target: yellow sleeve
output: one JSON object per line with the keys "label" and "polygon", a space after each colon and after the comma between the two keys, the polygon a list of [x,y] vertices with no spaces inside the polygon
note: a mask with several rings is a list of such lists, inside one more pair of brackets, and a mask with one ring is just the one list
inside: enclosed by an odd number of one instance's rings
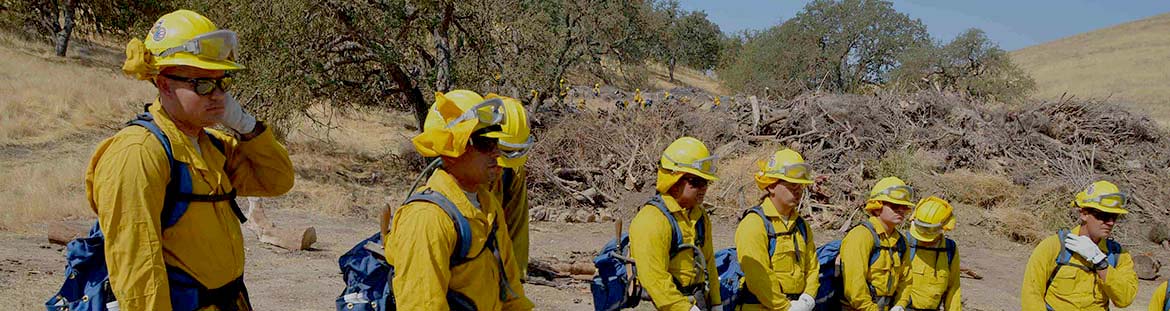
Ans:
{"label": "yellow sleeve", "polygon": [[1165,308],[1166,298],[1166,294],[1168,282],[1164,282],[1156,288],[1150,301],[1148,305],[1148,311],[1161,311]]}
{"label": "yellow sleeve", "polygon": [[865,227],[857,226],[848,232],[841,244],[840,257],[842,263],[844,290],[847,303],[853,310],[864,311],[878,311],[878,307],[873,301],[868,288],[867,266],[874,242],[872,236]]}
{"label": "yellow sleeve", "polygon": [[768,252],[768,240],[762,219],[755,214],[751,214],[741,220],[737,227],[735,234],[735,243],[739,263],[743,272],[746,285],[759,300],[764,310],[788,310],[790,303],[780,289],[779,282],[774,273]]}
{"label": "yellow sleeve", "polygon": [[805,266],[806,280],[804,293],[816,298],[819,288],[819,263],[816,254],[816,245],[812,228],[807,226],[807,221],[806,226],[807,242],[803,250],[804,254],[804,257],[802,261]]}
{"label": "yellow sleeve", "polygon": [[[512,248],[515,255],[515,262],[519,269],[521,278],[526,277],[527,266],[529,261],[529,208],[527,197],[528,189],[526,181],[525,183],[527,172],[523,168],[515,170],[511,185],[505,185],[503,190],[508,193],[507,200],[502,202],[504,212],[506,216],[505,222],[508,224],[508,232],[513,244]],[[505,197],[501,195],[501,200]]]}
{"label": "yellow sleeve", "polygon": [[400,208],[394,219],[394,224],[385,246],[385,252],[390,262],[395,268],[395,275],[391,283],[398,309],[405,310],[448,310],[446,296],[451,276],[449,262],[457,239],[453,223],[448,215],[441,209],[429,203],[415,202]]}
{"label": "yellow sleeve", "polygon": [[703,220],[701,225],[705,226],[705,233],[702,249],[706,263],[706,268],[708,280],[708,296],[711,306],[718,305],[722,303],[721,299],[719,278],[714,256],[714,248],[712,240],[713,230],[709,217],[704,215],[702,218]]}
{"label": "yellow sleeve", "polygon": [[94,154],[87,175],[87,188],[91,204],[97,212],[99,224],[105,237],[104,251],[112,290],[124,310],[170,311],[171,303],[168,280],[161,244],[161,216],[166,188],[169,178],[170,165],[161,144],[151,134],[135,135],[120,135],[130,131],[147,131],[135,126],[104,142]]}
{"label": "yellow sleeve", "polygon": [[961,257],[959,252],[956,248],[954,258],[949,267],[949,282],[948,291],[944,297],[945,311],[955,311],[962,310],[961,295],[960,268],[961,266],[960,261]]}
{"label": "yellow sleeve", "polygon": [[528,297],[527,299],[521,280],[522,275],[520,267],[517,263],[518,257],[511,253],[513,250],[513,243],[509,236],[510,228],[505,220],[506,215],[503,213],[498,213],[496,219],[499,224],[501,230],[497,230],[495,237],[499,243],[499,248],[501,255],[505,272],[509,285],[515,296],[510,296],[510,299],[504,302],[502,310],[532,310],[535,306]]}
{"label": "yellow sleeve", "polygon": [[899,280],[901,280],[897,286],[896,295],[895,306],[908,307],[911,297],[908,289],[913,285],[913,278],[910,278],[914,263],[909,260],[909,249],[903,259],[903,264],[898,272],[900,276]]}
{"label": "yellow sleeve", "polygon": [[1118,255],[1117,267],[1108,267],[1104,281],[1104,291],[1116,307],[1123,308],[1128,307],[1134,300],[1136,296],[1138,288],[1138,282],[1131,255],[1127,250]]}
{"label": "yellow sleeve", "polygon": [[1059,238],[1055,234],[1041,241],[1034,250],[1027,264],[1024,274],[1023,282],[1021,286],[1021,302],[1023,311],[1043,311],[1047,310],[1045,299],[1046,288],[1048,280],[1055,267],[1055,260],[1061,249]]}
{"label": "yellow sleeve", "polygon": [[258,136],[248,141],[240,141],[233,137],[215,130],[208,131],[225,143],[226,166],[225,170],[239,196],[277,196],[285,193],[291,189],[294,183],[294,170],[287,151],[284,146],[277,141],[270,127]]}
{"label": "yellow sleeve", "polygon": [[645,205],[631,221],[629,236],[630,240],[630,252],[637,265],[637,277],[644,289],[648,293],[659,310],[688,311],[691,306],[686,297],[676,288],[668,268],[670,258],[669,251],[672,233],[672,229],[665,216],[654,206]]}

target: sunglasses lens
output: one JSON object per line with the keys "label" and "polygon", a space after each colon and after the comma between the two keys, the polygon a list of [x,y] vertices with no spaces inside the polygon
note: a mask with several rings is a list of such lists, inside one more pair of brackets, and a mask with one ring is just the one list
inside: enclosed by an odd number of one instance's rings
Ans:
{"label": "sunglasses lens", "polygon": [[706,187],[708,185],[708,181],[705,179],[697,177],[691,177],[687,179],[687,183],[693,186],[700,188]]}
{"label": "sunglasses lens", "polygon": [[471,142],[474,148],[480,151],[488,152],[494,150],[498,148],[498,141],[496,138],[492,138],[480,136],[472,136]]}
{"label": "sunglasses lens", "polygon": [[215,81],[211,80],[197,80],[194,85],[194,89],[196,93],[202,95],[206,95],[211,93],[215,90],[216,86]]}

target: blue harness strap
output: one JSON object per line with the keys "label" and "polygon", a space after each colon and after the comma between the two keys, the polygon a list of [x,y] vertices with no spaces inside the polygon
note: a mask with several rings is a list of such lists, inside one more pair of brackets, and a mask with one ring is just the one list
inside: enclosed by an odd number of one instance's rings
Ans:
{"label": "blue harness strap", "polygon": [[[455,250],[450,259],[450,267],[460,266],[479,256],[469,256],[472,240],[472,231],[469,222],[455,204],[442,194],[431,189],[427,189],[409,196],[404,204],[419,201],[425,201],[439,206],[452,219],[457,236]],[[518,296],[508,282],[502,257],[499,250],[497,231],[499,226],[498,222],[493,222],[484,249],[490,251],[496,259],[499,270],[499,295],[500,301],[506,301],[508,297],[514,297]],[[452,296],[454,291],[449,291],[448,296]],[[452,299],[453,302],[461,299]]]}
{"label": "blue harness strap", "polygon": [[[944,237],[944,248],[919,246],[919,240],[909,233],[904,233],[903,236],[908,239],[909,251],[905,264],[912,265],[918,249],[937,252],[945,252],[948,258],[947,265],[952,264],[957,252],[957,246],[953,240]],[[914,309],[914,303],[912,299],[908,303],[907,309]],[[932,310],[936,310],[943,307],[943,301],[940,300],[939,305],[935,306]],[[950,289],[948,284],[948,288],[944,290],[941,296],[945,297],[947,293]]]}
{"label": "blue harness strap", "polygon": [[[1082,265],[1072,261],[1073,253],[1063,244],[1063,239],[1072,232],[1068,229],[1060,229],[1057,233],[1058,242],[1061,246],[1060,252],[1055,260],[1056,266],[1052,271],[1046,283],[1044,296],[1045,296],[1059,270],[1066,266],[1071,266],[1086,271],[1093,271],[1092,267]],[[1118,257],[1122,251],[1121,245],[1111,239],[1106,239],[1106,260],[1109,265],[1113,267],[1117,266]],[[1046,303],[1047,310],[1054,310],[1051,306]]]}
{"label": "blue harness strap", "polygon": [[[660,195],[656,195],[647,203],[658,208],[672,226],[672,240],[671,247],[669,252],[672,257],[677,254],[683,244],[683,237],[678,223],[676,219],[666,206]],[[706,235],[705,214],[699,218],[694,229],[696,229],[695,246],[702,247],[705,242]]]}
{"label": "blue harness strap", "polygon": [[[771,259],[775,250],[778,237],[792,235],[798,232],[802,235],[804,243],[809,243],[809,236],[807,233],[807,226],[802,217],[796,217],[794,228],[782,233],[777,233],[772,223],[764,212],[761,206],[757,205],[749,209],[741,216],[741,220],[751,215],[758,215],[762,220],[768,240],[768,247],[767,251],[769,259]],[[760,304],[758,297],[747,287],[747,283],[743,282],[732,301],[734,305],[753,304]],[[800,255],[801,251],[798,240],[794,237],[793,240],[794,249],[797,254],[795,257],[798,263],[802,260]],[[798,292],[795,296],[800,297]]]}
{"label": "blue harness strap", "polygon": [[[109,283],[109,276],[104,257],[104,237],[99,223],[95,222],[88,237],[76,239],[68,244],[66,254],[68,261],[66,268],[67,279],[56,295],[48,300],[45,305],[47,310],[107,310],[107,305],[116,301]],[[154,121],[154,117],[148,112],[143,112],[125,125],[145,127],[160,142],[167,156],[170,170],[160,221],[163,231],[172,227],[183,217],[191,202],[213,202],[228,201],[235,215],[241,223],[247,220],[235,201],[236,193],[234,189],[227,193],[206,195],[194,194],[191,174],[188,165],[175,159],[171,142]],[[167,276],[170,281],[171,305],[174,310],[190,310],[213,305],[225,310],[232,310],[241,294],[246,302],[247,292],[241,277],[221,288],[209,289],[181,270],[167,265]],[[225,154],[224,143],[210,133],[206,133],[212,144],[221,154]]]}

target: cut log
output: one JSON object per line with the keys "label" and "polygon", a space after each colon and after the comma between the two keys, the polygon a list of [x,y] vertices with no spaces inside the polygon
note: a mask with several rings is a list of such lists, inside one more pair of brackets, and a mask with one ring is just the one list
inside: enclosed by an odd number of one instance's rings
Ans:
{"label": "cut log", "polygon": [[317,239],[315,228],[311,226],[306,227],[288,228],[278,228],[268,219],[258,198],[248,198],[249,207],[247,212],[249,221],[245,226],[249,228],[256,233],[261,242],[269,244],[290,250],[302,250],[309,249]]}
{"label": "cut log", "polygon": [[50,243],[61,245],[66,245],[71,241],[75,239],[87,236],[92,224],[87,224],[74,221],[61,221],[55,223],[49,224],[47,231],[47,238]]}
{"label": "cut log", "polygon": [[960,277],[964,277],[974,279],[980,280],[984,278],[983,277],[977,274],[974,270],[967,268],[961,267],[960,270],[961,274]]}

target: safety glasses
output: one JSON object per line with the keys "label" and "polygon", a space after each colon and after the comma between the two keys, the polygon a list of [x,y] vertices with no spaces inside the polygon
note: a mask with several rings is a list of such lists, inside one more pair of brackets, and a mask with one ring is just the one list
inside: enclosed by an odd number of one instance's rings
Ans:
{"label": "safety glasses", "polygon": [[1110,213],[1089,208],[1089,213],[1093,215],[1093,217],[1103,222],[1118,221],[1124,218],[1123,214]]}
{"label": "safety glasses", "polygon": [[811,173],[811,167],[804,163],[797,163],[783,166],[778,169],[766,171],[764,175],[779,175],[794,179],[808,180]]}
{"label": "safety glasses", "polygon": [[932,224],[928,223],[915,219],[913,222],[915,229],[922,233],[926,235],[932,236],[936,236],[942,233],[943,229],[943,224]]}
{"label": "safety glasses", "polygon": [[680,162],[673,159],[668,156],[664,155],[665,158],[670,161],[675,163],[677,166],[693,168],[705,174],[715,175],[717,170],[716,163],[718,156],[716,155],[711,156],[693,161],[694,162],[686,163]]}
{"label": "safety glasses", "polygon": [[156,56],[167,57],[179,53],[189,53],[201,58],[220,61],[229,61],[234,60],[237,53],[238,42],[237,35],[234,31],[228,30],[219,30],[199,35],[178,46],[167,49]]}
{"label": "safety glasses", "polygon": [[230,87],[232,83],[232,78],[228,75],[218,78],[192,78],[176,76],[167,74],[163,74],[162,76],[168,79],[192,84],[194,92],[200,95],[208,95],[215,91],[217,88],[226,92]]}
{"label": "safety glasses", "polygon": [[1126,204],[1128,200],[1128,196],[1124,193],[1113,193],[1109,194],[1104,194],[1096,197],[1090,198],[1084,200],[1085,203],[1096,203],[1102,206],[1109,208],[1118,208]]}
{"label": "safety glasses", "polygon": [[897,186],[892,186],[870,196],[870,198],[874,198],[883,195],[885,195],[892,199],[899,200],[907,201],[911,201],[914,196],[914,191],[912,187],[904,185],[899,185]]}
{"label": "safety glasses", "polygon": [[503,101],[499,98],[492,98],[484,101],[471,107],[458,117],[447,124],[447,128],[453,127],[457,124],[465,121],[478,119],[479,123],[493,125],[499,124],[504,119],[504,114]]}
{"label": "safety glasses", "polygon": [[531,148],[534,142],[534,136],[529,136],[528,140],[521,144],[515,144],[500,140],[499,144],[501,147],[501,153],[505,158],[512,159],[519,158],[527,154]]}

